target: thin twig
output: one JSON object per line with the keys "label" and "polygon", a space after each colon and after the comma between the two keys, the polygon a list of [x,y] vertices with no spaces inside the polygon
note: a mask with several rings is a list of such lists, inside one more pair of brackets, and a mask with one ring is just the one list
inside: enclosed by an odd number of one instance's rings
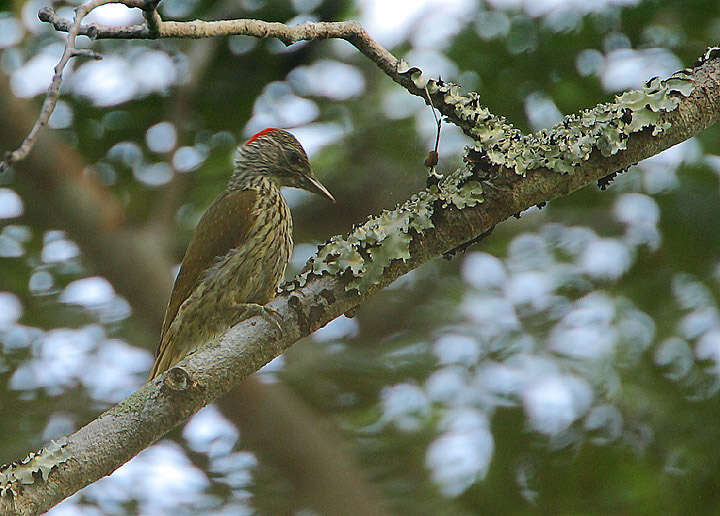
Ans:
{"label": "thin twig", "polygon": [[151,9],[146,11],[143,13],[146,21],[147,30],[152,34],[158,34],[162,20],[159,14],[155,9]]}
{"label": "thin twig", "polygon": [[84,48],[76,48],[72,50],[72,57],[84,57],[96,60],[102,60],[102,55],[99,54],[90,49]]}
{"label": "thin twig", "polygon": [[[348,41],[377,64],[386,74],[407,87],[413,87],[412,83],[398,74],[396,68],[398,60],[388,51],[373,40],[357,22],[330,22],[306,23],[291,27],[283,24],[250,20],[227,20],[206,22],[197,20],[189,22],[163,21],[156,10],[159,0],[91,0],[77,7],[73,21],[58,16],[52,8],[46,7],[38,11],[39,20],[52,24],[56,30],[68,32],[65,49],[55,71],[39,116],[26,138],[17,149],[6,154],[4,161],[0,163],[0,173],[14,163],[25,158],[35,144],[42,128],[46,125],[56,105],[65,67],[71,58],[82,53],[74,45],[77,35],[85,35],[92,39],[107,39],[201,38],[242,34],[260,38],[275,37],[287,45],[303,40],[339,38]],[[142,8],[146,20],[146,24],[115,27],[93,24],[81,25],[83,18],[96,7],[110,3],[120,3],[132,8]]]}
{"label": "thin twig", "polygon": [[[237,35],[245,35],[263,39],[272,37],[280,40],[288,46],[300,41],[324,39],[344,39],[354,46],[374,62],[386,73],[394,78],[399,76],[396,70],[398,60],[386,49],[373,40],[361,25],[354,21],[334,22],[308,22],[293,26],[289,26],[278,22],[267,22],[259,20],[244,19],[209,21],[196,20],[184,22],[162,20],[157,13],[151,15],[153,28],[145,24],[122,26],[113,26],[90,24],[80,27],[78,34],[91,35],[99,39],[132,39],[189,38],[196,39]],[[59,16],[50,8],[43,8],[39,14],[40,20],[52,24],[57,31],[67,32],[73,24],[68,20]],[[137,1],[129,0],[114,0],[114,3],[121,3],[130,7],[137,7]],[[422,88],[416,88],[414,94],[424,96]]]}
{"label": "thin twig", "polygon": [[[139,7],[146,11],[146,23],[119,27],[95,24],[81,26],[78,33],[99,39],[130,39],[191,38],[196,39],[237,35],[244,35],[262,39],[277,38],[288,46],[298,42],[323,39],[341,39],[347,41],[378,66],[385,74],[412,94],[424,98],[428,95],[426,89],[415,84],[411,77],[398,71],[399,60],[385,48],[373,39],[361,25],[354,21],[332,22],[308,22],[293,26],[289,26],[281,23],[249,19],[244,19],[209,21],[196,20],[183,22],[162,20],[158,13],[154,12],[151,4],[157,4],[157,0],[114,0],[129,7]],[[40,13],[40,20],[52,24],[57,31],[70,31],[71,21],[57,15],[52,8],[43,8]],[[451,121],[458,124],[465,129],[462,122],[457,116],[454,105],[445,103],[441,94],[433,93],[435,108]]]}
{"label": "thin twig", "polygon": [[113,0],[91,0],[79,6],[75,9],[74,21],[69,25],[68,35],[62,57],[54,69],[54,74],[41,110],[39,117],[22,143],[16,150],[7,153],[0,165],[0,174],[14,163],[25,158],[35,144],[41,130],[48,122],[57,102],[65,68],[71,58],[80,55],[96,58],[100,57],[90,51],[76,48],[75,44],[77,35],[81,32],[81,23],[84,17],[97,7],[104,4],[113,3]]}
{"label": "thin twig", "polygon": [[[68,32],[68,39],[63,57],[58,65],[38,120],[23,143],[17,150],[7,154],[5,161],[0,164],[0,173],[12,163],[24,158],[32,148],[42,127],[46,124],[55,106],[62,80],[62,71],[72,55],[76,35],[84,35],[94,39],[148,39],[171,38],[203,38],[236,35],[245,35],[260,38],[275,37],[288,46],[300,41],[323,39],[343,39],[355,47],[378,66],[383,72],[413,95],[431,99],[426,89],[415,84],[410,77],[397,71],[399,60],[386,49],[370,37],[363,27],[355,21],[333,22],[309,22],[294,26],[288,26],[281,23],[247,19],[208,21],[195,20],[186,22],[164,21],[156,11],[159,0],[94,0],[78,6],[74,22],[58,16],[52,8],[44,7],[38,14],[40,20],[52,24],[57,31]],[[144,24],[117,27],[95,24],[81,25],[80,21],[93,9],[106,3],[120,3],[128,7],[143,9],[146,20]],[[445,103],[441,95],[435,94],[434,108],[466,131],[465,123],[459,119],[453,105]]]}

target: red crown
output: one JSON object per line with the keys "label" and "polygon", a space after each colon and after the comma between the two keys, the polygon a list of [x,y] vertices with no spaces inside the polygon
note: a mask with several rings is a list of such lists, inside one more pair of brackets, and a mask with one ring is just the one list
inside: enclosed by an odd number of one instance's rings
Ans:
{"label": "red crown", "polygon": [[271,132],[279,130],[276,128],[266,128],[252,136],[252,137],[245,142],[245,145],[248,145],[260,137]]}

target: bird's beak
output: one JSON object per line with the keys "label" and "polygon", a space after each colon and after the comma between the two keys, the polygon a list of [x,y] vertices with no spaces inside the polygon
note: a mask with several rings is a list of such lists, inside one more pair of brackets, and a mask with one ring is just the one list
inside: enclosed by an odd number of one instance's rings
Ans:
{"label": "bird's beak", "polygon": [[335,199],[331,193],[316,179],[312,176],[309,175],[304,177],[307,181],[307,190],[318,194],[328,199],[335,204]]}

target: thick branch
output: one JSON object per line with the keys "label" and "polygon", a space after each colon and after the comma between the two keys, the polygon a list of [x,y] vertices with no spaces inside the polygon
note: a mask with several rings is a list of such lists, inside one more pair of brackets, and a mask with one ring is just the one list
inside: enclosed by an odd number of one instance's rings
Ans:
{"label": "thick branch", "polygon": [[281,338],[261,318],[253,318],[230,329],[221,337],[191,355],[164,375],[141,389],[69,437],[64,451],[67,458],[51,471],[46,482],[37,481],[25,487],[20,496],[0,498],[0,511],[4,514],[34,514],[45,510],[86,485],[110,473],[185,419],[283,352],[296,341],[367,299],[403,274],[475,237],[511,216],[541,202],[572,192],[693,136],[720,120],[720,61],[714,58],[694,70],[693,77],[696,86],[692,94],[664,117],[671,126],[655,137],[650,129],[630,134],[626,149],[606,158],[598,151],[574,168],[574,174],[561,174],[547,169],[538,169],[488,193],[483,202],[460,210],[449,204],[444,207],[437,205],[432,216],[433,226],[412,235],[408,258],[395,260],[383,271],[379,281],[360,294],[347,288],[347,275],[311,276],[303,287],[277,298],[270,305],[283,319],[283,334]]}

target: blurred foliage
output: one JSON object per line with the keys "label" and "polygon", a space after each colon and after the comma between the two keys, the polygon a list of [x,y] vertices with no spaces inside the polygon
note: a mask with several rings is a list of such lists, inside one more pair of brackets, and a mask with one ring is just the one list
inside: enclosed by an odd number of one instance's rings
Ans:
{"label": "blurred foliage", "polygon": [[[453,260],[433,260],[377,295],[351,320],[343,318],[289,349],[281,363],[260,377],[289,386],[321,420],[330,420],[356,457],[368,482],[378,487],[393,512],[400,514],[711,514],[720,501],[716,485],[720,363],[720,275],[719,128],[713,127],[693,140],[620,174],[605,193],[592,186],[502,225],[488,238]],[[93,47],[107,57],[127,58],[130,69],[151,51],[165,55],[176,75],[168,87],[141,90],[129,101],[104,106],[79,95],[70,76],[62,94],[73,119],[53,135],[82,156],[87,169],[125,209],[127,229],[163,241],[169,262],[179,262],[196,220],[225,184],[234,147],[262,125],[290,126],[309,148],[316,173],[339,200],[335,206],[303,194],[287,192],[294,211],[296,255],[291,268],[297,270],[317,244],[407,197],[425,184],[424,156],[435,138],[432,115],[419,99],[411,99],[365,58],[343,42],[323,41],[284,47],[276,41],[232,39],[205,41],[97,41]],[[477,90],[489,109],[528,131],[543,121],[605,101],[618,91],[691,63],[720,37],[718,2],[652,0],[624,6],[593,4],[581,12],[560,3],[545,12],[542,2],[507,2],[522,7],[502,9],[503,2],[432,2],[414,13],[394,52],[422,69]],[[0,361],[0,462],[9,462],[79,427],[143,383],[151,355],[135,347],[154,342],[159,325],[150,329],[131,312],[134,299],[121,299],[122,285],[104,283],[64,226],[32,215],[33,204],[55,202],[23,180],[22,162],[0,184],[21,197],[27,213],[0,221]],[[301,510],[290,477],[259,450],[247,450],[227,419],[214,412],[199,416],[122,469],[55,509],[107,514],[289,513]],[[181,19],[257,18],[269,21],[368,19],[371,3],[318,0],[217,2],[166,0],[166,16]],[[0,20],[17,19],[33,27],[3,49],[0,64],[11,85],[28,61],[61,37],[32,19],[40,3],[4,3]],[[440,142],[441,169],[450,170],[460,165],[463,137],[446,125]],[[329,61],[350,64],[365,84],[353,94],[358,76],[341,77],[308,68],[309,78],[288,80],[294,70]],[[150,151],[147,130],[162,121],[174,125],[176,142],[167,153]],[[177,148],[188,147],[201,157],[191,170],[179,172]],[[73,284],[95,277],[72,297]],[[157,305],[164,305],[166,293],[158,292]],[[76,77],[87,63],[75,62]],[[151,486],[133,490],[152,476]]]}

